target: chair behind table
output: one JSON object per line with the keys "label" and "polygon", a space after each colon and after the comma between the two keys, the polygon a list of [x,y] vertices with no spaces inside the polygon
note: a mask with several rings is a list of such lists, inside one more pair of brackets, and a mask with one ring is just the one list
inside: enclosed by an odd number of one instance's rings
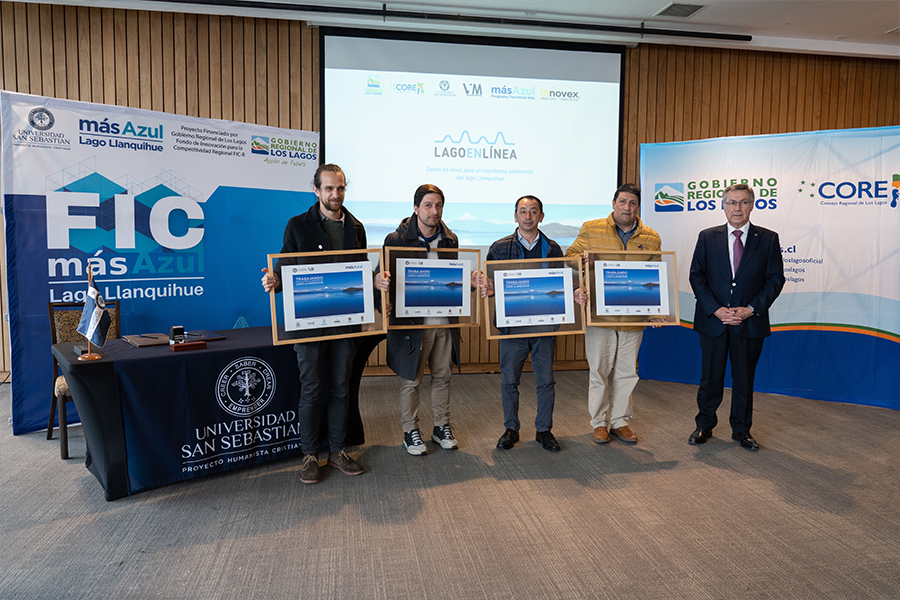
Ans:
{"label": "chair behind table", "polygon": [[[59,343],[87,343],[86,338],[76,330],[82,315],[84,303],[51,303],[48,306],[51,330],[51,345]],[[60,455],[63,460],[68,458],[66,403],[73,401],[64,377],[59,374],[59,366],[54,356],[53,361],[53,381],[51,391],[51,401],[47,434],[47,440],[52,439],[54,421],[58,408],[59,414],[60,442]],[[107,340],[120,338],[120,310],[119,301],[112,301],[106,303],[111,322],[106,338]]]}

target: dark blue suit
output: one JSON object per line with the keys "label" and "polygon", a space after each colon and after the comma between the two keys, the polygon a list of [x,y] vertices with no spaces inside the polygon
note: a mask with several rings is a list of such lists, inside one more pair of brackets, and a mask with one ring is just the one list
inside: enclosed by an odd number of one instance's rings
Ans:
{"label": "dark blue suit", "polygon": [[[750,224],[741,261],[733,277],[729,255],[729,242],[726,225],[710,228],[700,232],[693,256],[689,278],[696,300],[693,329],[699,333],[702,352],[702,373],[697,399],[699,412],[696,418],[697,428],[713,430],[717,422],[716,411],[722,401],[726,363],[730,357],[733,381],[730,423],[734,433],[748,433],[752,424],[753,381],[764,338],[771,334],[768,310],[782,290],[785,280],[779,238],[776,232]],[[726,326],[714,313],[723,307],[753,307],[754,314],[737,326]]]}

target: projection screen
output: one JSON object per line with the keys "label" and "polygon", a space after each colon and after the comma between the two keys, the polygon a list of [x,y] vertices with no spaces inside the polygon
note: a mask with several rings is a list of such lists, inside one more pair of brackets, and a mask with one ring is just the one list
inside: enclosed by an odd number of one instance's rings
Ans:
{"label": "projection screen", "polygon": [[620,80],[623,53],[615,48],[510,46],[494,43],[464,43],[361,37],[324,32],[323,139],[325,161],[340,164],[348,178],[346,207],[366,225],[370,246],[377,246],[412,210],[413,192],[422,183],[436,184],[445,194],[444,221],[459,237],[460,245],[484,247],[515,230],[514,203],[522,195],[535,195],[545,204],[542,231],[565,247],[571,243],[584,220],[608,216],[618,179],[620,155]]}

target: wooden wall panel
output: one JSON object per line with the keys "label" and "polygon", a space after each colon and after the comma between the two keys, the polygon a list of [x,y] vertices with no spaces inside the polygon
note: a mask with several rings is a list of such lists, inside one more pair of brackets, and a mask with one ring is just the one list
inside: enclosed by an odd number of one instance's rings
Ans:
{"label": "wooden wall panel", "polygon": [[[316,131],[320,130],[320,32],[299,21],[54,5],[0,1],[0,88],[13,91]],[[639,182],[640,144],[719,137],[900,124],[900,62],[888,60],[644,44],[626,50],[623,77],[621,180]],[[463,362],[494,366],[499,360],[499,342],[487,342],[480,328],[463,332]],[[566,336],[559,339],[557,354],[560,361],[584,361],[583,337]],[[373,356],[373,364],[385,365],[383,345]]]}
{"label": "wooden wall panel", "polygon": [[643,44],[625,51],[622,181],[639,181],[639,144],[732,136],[768,134],[820,130],[900,125],[900,62],[895,60],[669,46]]}

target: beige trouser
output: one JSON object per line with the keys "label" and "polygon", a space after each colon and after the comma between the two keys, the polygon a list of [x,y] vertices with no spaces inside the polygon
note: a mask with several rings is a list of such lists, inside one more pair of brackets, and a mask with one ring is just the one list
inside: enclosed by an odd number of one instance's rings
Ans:
{"label": "beige trouser", "polygon": [[431,372],[431,404],[434,426],[442,426],[450,423],[449,396],[449,386],[451,374],[452,346],[451,329],[425,329],[423,339],[423,344],[419,357],[415,380],[400,379],[400,412],[403,431],[408,432],[418,428],[418,412],[420,400],[419,388],[423,378],[426,361]]}
{"label": "beige trouser", "polygon": [[585,338],[585,348],[590,370],[590,379],[588,397],[588,404],[592,429],[601,426],[612,428],[618,428],[628,424],[632,416],[632,393],[639,379],[636,368],[637,358],[643,331],[618,331],[614,329],[601,327],[587,327]]}

